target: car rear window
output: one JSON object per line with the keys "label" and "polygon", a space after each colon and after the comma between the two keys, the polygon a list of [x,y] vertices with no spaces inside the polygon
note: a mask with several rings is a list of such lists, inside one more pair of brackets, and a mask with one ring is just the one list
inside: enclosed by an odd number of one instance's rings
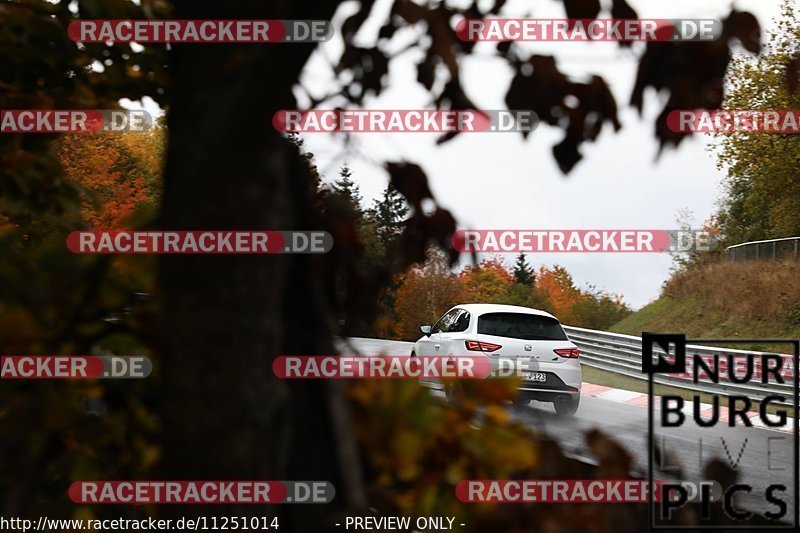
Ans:
{"label": "car rear window", "polygon": [[481,315],[478,319],[478,334],[493,335],[528,340],[569,340],[559,322],[554,318],[538,315],[518,313],[488,313]]}

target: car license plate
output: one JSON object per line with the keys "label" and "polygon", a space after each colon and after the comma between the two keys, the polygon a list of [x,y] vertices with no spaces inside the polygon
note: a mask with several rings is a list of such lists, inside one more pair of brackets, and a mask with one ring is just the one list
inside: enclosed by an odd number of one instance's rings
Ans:
{"label": "car license plate", "polygon": [[542,382],[546,382],[546,374],[541,372],[523,372],[523,381]]}

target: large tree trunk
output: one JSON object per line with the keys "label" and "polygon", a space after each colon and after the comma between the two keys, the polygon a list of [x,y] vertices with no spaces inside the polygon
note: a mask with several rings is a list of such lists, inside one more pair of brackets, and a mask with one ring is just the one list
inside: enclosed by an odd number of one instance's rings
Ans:
{"label": "large tree trunk", "polygon": [[[340,480],[339,444],[329,410],[330,386],[323,383],[288,384],[273,377],[270,364],[277,354],[331,352],[329,332],[312,257],[300,255],[227,255],[191,256],[167,255],[161,258],[163,395],[164,445],[161,474],[167,479],[329,480],[335,484]],[[290,90],[313,47],[293,44],[191,45],[174,46],[169,65],[173,83],[168,119],[169,141],[161,222],[162,229],[261,229],[280,230],[301,228],[308,220],[310,176],[294,151],[271,127],[271,115],[278,109],[296,107]],[[176,18],[204,19],[263,18],[331,18],[334,2],[299,3],[306,16],[292,16],[288,6],[265,6],[263,2],[221,2],[217,0],[188,0],[177,4]],[[270,509],[254,507],[215,510],[221,514],[281,515],[281,531],[320,531],[332,506],[289,505]]]}

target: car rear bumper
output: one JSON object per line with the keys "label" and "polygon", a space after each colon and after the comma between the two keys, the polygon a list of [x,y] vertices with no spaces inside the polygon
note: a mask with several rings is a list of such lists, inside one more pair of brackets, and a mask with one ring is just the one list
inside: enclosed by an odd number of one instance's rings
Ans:
{"label": "car rear bumper", "polygon": [[518,388],[519,391],[527,393],[535,393],[535,396],[564,395],[568,395],[574,398],[580,396],[580,387],[566,384],[559,376],[551,372],[545,372],[547,379],[545,382],[539,382],[523,381]]}
{"label": "car rear bumper", "polygon": [[572,397],[579,396],[582,383],[582,373],[580,363],[576,360],[572,360],[559,363],[546,363],[538,365],[530,370],[535,372],[544,373],[547,379],[543,382],[539,381],[536,382],[523,380],[518,389],[525,392],[536,393],[536,395],[547,395],[551,394],[568,395]]}
{"label": "car rear bumper", "polygon": [[[523,365],[518,371],[523,372],[532,371],[546,374],[547,379],[543,382],[522,381],[518,388],[520,392],[529,393],[533,396],[567,395],[573,398],[579,397],[582,383],[582,373],[580,364],[578,360],[570,360],[559,363],[544,363]],[[444,389],[439,379],[429,378],[421,378],[419,381],[421,385],[437,390]]]}

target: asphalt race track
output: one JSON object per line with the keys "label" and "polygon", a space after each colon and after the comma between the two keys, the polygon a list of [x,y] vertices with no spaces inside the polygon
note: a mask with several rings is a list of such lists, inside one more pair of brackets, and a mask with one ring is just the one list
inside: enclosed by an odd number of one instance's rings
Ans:
{"label": "asphalt race track", "polygon": [[[717,457],[733,465],[740,476],[738,482],[752,485],[752,493],[737,495],[736,506],[758,513],[777,510],[774,505],[764,500],[764,490],[769,484],[783,483],[788,490],[780,496],[788,503],[788,512],[784,520],[791,521],[794,508],[792,451],[793,441],[791,433],[755,427],[730,427],[720,424],[710,428],[684,427],[657,430],[656,435],[666,437],[664,447],[667,452],[666,467],[680,463],[684,472],[684,478],[692,481],[704,479],[701,466],[711,458]],[[616,402],[583,395],[578,413],[572,417],[562,417],[555,414],[550,404],[533,402],[530,407],[509,406],[509,413],[527,425],[556,439],[568,454],[591,462],[593,459],[585,444],[585,434],[589,429],[598,428],[618,441],[633,455],[635,463],[634,472],[644,477],[647,473],[647,407]],[[385,355],[409,355],[413,345],[409,342],[389,341],[375,339],[353,338],[340,346],[342,354]],[[656,478],[668,477],[656,471]]]}

